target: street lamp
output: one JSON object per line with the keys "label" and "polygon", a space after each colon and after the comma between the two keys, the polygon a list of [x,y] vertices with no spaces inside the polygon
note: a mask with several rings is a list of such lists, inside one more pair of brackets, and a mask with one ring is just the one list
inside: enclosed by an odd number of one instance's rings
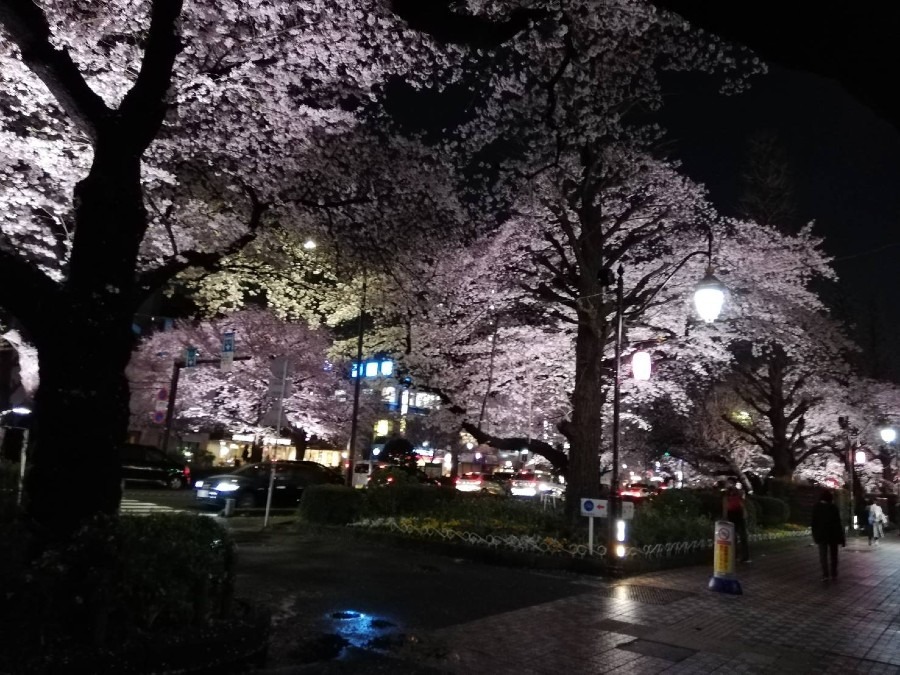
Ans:
{"label": "street lamp", "polygon": [[885,427],[880,430],[880,436],[883,442],[887,444],[891,444],[896,440],[897,436],[896,430],[890,427]]}
{"label": "street lamp", "polygon": [[652,365],[650,353],[641,350],[634,353],[632,357],[632,373],[635,380],[642,381],[647,381],[651,378]]}
{"label": "street lamp", "polygon": [[[611,487],[609,499],[608,555],[613,566],[626,554],[624,521],[620,521],[620,501],[618,497],[621,402],[620,385],[621,354],[623,345],[625,311],[624,306],[624,268],[620,263],[616,276],[616,317],[615,322],[613,402],[612,455]],[[695,306],[701,318],[708,323],[717,319],[724,303],[725,287],[712,273],[712,234],[710,230],[707,250],[691,252],[680,261],[642,304],[628,314],[638,314],[645,309],[662,289],[689,260],[698,255],[706,255],[708,264],[705,276],[697,285],[694,295]]]}

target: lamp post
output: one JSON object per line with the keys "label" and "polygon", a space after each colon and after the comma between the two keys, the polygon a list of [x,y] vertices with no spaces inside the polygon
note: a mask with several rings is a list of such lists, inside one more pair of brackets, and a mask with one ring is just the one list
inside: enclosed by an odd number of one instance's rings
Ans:
{"label": "lamp post", "polygon": [[[3,420],[3,428],[7,429],[7,433],[12,429],[22,432],[20,454],[20,464],[18,481],[17,506],[21,506],[22,502],[25,471],[26,467],[28,438],[29,434],[29,426],[23,424],[21,418],[30,415],[31,411],[29,408],[21,407],[14,407],[14,408],[0,412],[0,420]],[[18,423],[8,424],[5,420],[6,416],[11,413],[19,418]]]}
{"label": "lamp post", "polygon": [[[854,452],[859,432],[858,428],[851,425],[849,417],[842,416],[838,418],[839,427],[845,432],[846,456],[846,461],[850,475],[848,507],[849,511],[848,518],[848,528],[851,532],[856,530],[856,513],[854,507],[857,478],[856,473],[856,466],[859,453]],[[863,453],[863,464],[865,461],[865,456]]]}
{"label": "lamp post", "polygon": [[[616,300],[613,387],[613,411],[611,488],[608,503],[608,552],[611,566],[615,567],[619,559],[625,556],[626,549],[625,544],[626,536],[624,522],[620,520],[620,502],[618,493],[620,437],[620,410],[621,406],[620,385],[621,355],[623,347],[624,322],[626,314],[624,307],[624,268],[620,263],[616,276]],[[710,231],[707,250],[691,252],[681,260],[641,305],[629,314],[638,314],[644,310],[674,275],[692,258],[698,255],[707,255],[708,264],[705,276],[697,285],[694,296],[695,306],[700,317],[708,323],[716,320],[724,304],[725,290],[721,282],[713,276],[712,263],[712,235]]]}

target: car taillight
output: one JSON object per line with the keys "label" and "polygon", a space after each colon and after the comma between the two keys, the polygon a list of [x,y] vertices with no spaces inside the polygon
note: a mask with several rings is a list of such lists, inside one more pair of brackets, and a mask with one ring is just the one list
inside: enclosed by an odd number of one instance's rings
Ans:
{"label": "car taillight", "polygon": [[189,479],[191,474],[190,468],[189,466],[185,466],[183,471],[183,475],[187,478]]}

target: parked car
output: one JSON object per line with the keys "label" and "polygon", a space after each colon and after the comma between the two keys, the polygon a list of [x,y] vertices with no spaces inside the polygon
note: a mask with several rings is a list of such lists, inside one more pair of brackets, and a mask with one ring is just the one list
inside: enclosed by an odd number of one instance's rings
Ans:
{"label": "parked car", "polygon": [[370,476],[377,466],[377,462],[370,460],[363,460],[355,462],[354,466],[352,484],[354,488],[365,488],[368,482]]}
{"label": "parked car", "polygon": [[620,490],[620,496],[624,497],[628,497],[636,499],[645,499],[658,493],[659,491],[656,486],[643,483],[633,483]]}
{"label": "parked car", "polygon": [[132,483],[153,484],[167,487],[171,489],[180,489],[190,486],[191,475],[189,466],[184,462],[177,460],[155,447],[136,444],[126,444],[120,447],[119,452],[122,470],[122,480],[126,483]]}
{"label": "parked car", "polygon": [[487,494],[506,495],[507,491],[503,483],[498,480],[493,479],[493,475],[476,472],[467,472],[457,478],[456,483],[456,489],[462,492],[477,492]]}
{"label": "parked car", "polygon": [[415,467],[404,466],[400,465],[387,465],[377,469],[370,474],[366,487],[383,487],[392,485],[408,483],[417,484],[439,485],[439,480],[431,478],[421,470]]}
{"label": "parked car", "polygon": [[518,471],[511,480],[510,488],[513,496],[522,496],[531,497],[546,494],[561,496],[565,493],[565,487],[562,479],[548,471],[538,470]]}
{"label": "parked car", "polygon": [[318,463],[309,461],[278,461],[245,465],[230,473],[211,476],[195,482],[195,496],[198,503],[223,508],[227,499],[234,499],[237,508],[258,508],[266,506],[271,471],[274,463],[275,474],[273,488],[272,505],[278,507],[290,507],[298,505],[306,486],[318,484],[343,484],[343,478],[339,472]]}

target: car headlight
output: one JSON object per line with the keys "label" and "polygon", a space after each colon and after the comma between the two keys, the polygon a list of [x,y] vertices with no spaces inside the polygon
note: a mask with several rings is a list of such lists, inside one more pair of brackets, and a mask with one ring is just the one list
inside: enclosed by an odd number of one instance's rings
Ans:
{"label": "car headlight", "polygon": [[215,490],[222,492],[230,492],[238,490],[240,486],[236,483],[223,482],[216,485]]}
{"label": "car headlight", "polygon": [[204,483],[204,481],[202,480],[197,480],[199,481],[195,481],[194,486],[198,488],[203,487]]}

